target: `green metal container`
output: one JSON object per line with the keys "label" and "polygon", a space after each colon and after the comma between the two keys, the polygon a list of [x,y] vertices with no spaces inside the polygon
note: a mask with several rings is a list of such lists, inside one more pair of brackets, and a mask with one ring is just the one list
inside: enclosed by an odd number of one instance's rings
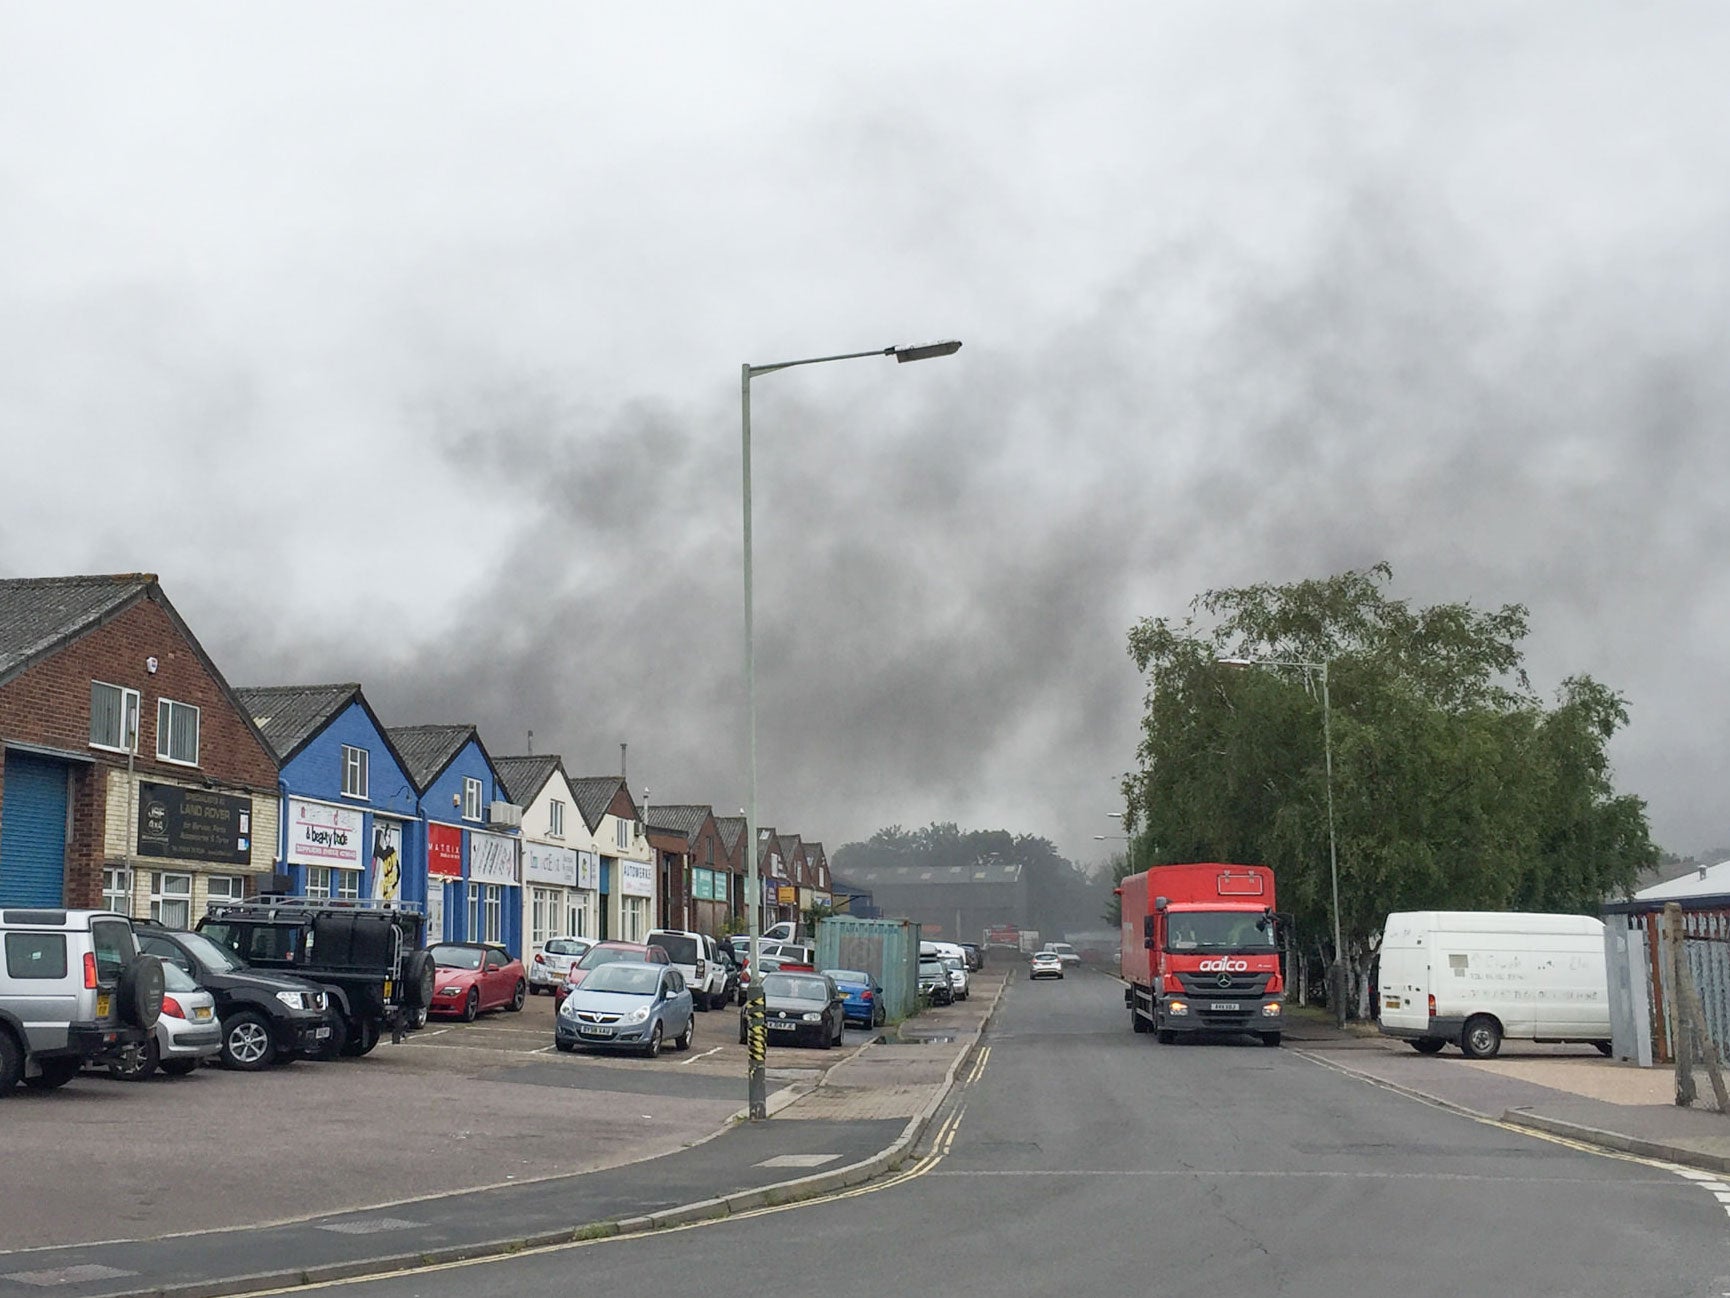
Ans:
{"label": "green metal container", "polygon": [[921,925],[905,919],[866,919],[835,915],[821,920],[816,935],[816,962],[819,969],[844,969],[865,971],[875,976],[883,988],[887,1014],[891,1020],[911,1016],[919,1006],[917,980]]}

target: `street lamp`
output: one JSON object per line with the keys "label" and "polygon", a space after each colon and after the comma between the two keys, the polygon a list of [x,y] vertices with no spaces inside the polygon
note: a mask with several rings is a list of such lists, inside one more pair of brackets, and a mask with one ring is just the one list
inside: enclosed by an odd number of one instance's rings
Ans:
{"label": "street lamp", "polygon": [[747,994],[748,1053],[747,1076],[749,1118],[754,1121],[766,1118],[766,1049],[760,951],[761,925],[761,891],[758,868],[757,813],[757,736],[754,662],[753,547],[751,473],[751,380],[786,368],[878,356],[893,356],[899,363],[948,356],[961,349],[961,341],[950,340],[926,344],[902,346],[759,365],[741,365],[744,623],[748,743],[748,804],[746,810],[747,891],[751,984]]}
{"label": "street lamp", "polygon": [[1343,955],[1332,777],[1331,742],[1331,711],[1329,693],[1329,662],[1325,659],[1317,661],[1262,659],[1235,657],[1216,660],[1223,665],[1241,667],[1255,666],[1296,668],[1319,673],[1323,709],[1325,780],[1332,897],[1332,921],[1334,944],[1334,967],[1333,988],[1337,1025],[1343,1027],[1346,1020]]}

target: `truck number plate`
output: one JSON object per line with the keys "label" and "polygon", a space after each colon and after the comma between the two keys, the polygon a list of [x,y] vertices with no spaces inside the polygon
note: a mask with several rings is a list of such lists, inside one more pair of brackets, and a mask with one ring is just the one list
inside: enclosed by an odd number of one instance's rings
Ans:
{"label": "truck number plate", "polygon": [[1394,996],[1384,997],[1383,1003],[1386,1008],[1395,1009],[1401,1008],[1401,1001],[1399,997]]}
{"label": "truck number plate", "polygon": [[1212,1002],[1209,1007],[1210,1011],[1215,1012],[1235,1012],[1239,1011],[1241,1007],[1239,1003],[1233,1002]]}

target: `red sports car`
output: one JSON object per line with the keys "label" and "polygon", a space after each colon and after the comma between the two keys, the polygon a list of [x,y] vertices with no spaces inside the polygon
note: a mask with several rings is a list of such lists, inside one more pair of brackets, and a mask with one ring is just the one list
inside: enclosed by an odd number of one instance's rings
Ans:
{"label": "red sports car", "polygon": [[501,947],[484,943],[440,943],[429,948],[435,964],[435,991],[428,1009],[430,1014],[456,1016],[472,1022],[482,1010],[500,1008],[521,1011],[527,996],[527,979],[523,963]]}

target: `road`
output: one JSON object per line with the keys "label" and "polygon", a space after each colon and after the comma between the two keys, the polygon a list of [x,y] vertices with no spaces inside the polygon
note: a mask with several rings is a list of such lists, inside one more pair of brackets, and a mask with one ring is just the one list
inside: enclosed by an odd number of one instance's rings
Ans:
{"label": "road", "polygon": [[1270,1050],[1254,1043],[1162,1046],[1129,1031],[1117,984],[1094,972],[1055,982],[1012,982],[970,1079],[933,1128],[931,1155],[893,1180],[834,1199],[633,1239],[611,1240],[316,1290],[362,1298],[498,1293],[701,1293],[706,1298],[819,1294],[848,1298],[922,1292],[954,1298],[1011,1294],[1356,1295],[1722,1295],[1730,1290],[1730,1222],[1714,1191],[1648,1163],[1607,1157],[1458,1115],[1334,1072],[1290,1049]]}

